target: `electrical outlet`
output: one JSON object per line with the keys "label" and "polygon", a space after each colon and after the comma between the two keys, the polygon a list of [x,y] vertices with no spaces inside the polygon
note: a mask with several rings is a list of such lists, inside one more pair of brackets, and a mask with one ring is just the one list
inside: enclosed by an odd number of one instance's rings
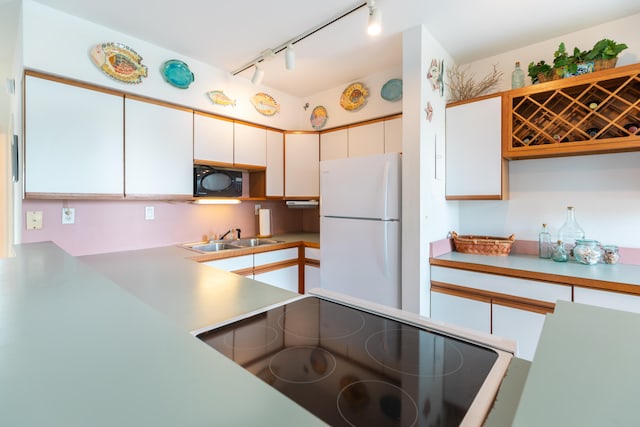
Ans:
{"label": "electrical outlet", "polygon": [[74,224],[75,222],[75,208],[62,207],[62,224]]}
{"label": "electrical outlet", "polygon": [[35,230],[42,229],[43,225],[43,211],[26,211],[26,228],[31,230]]}
{"label": "electrical outlet", "polygon": [[154,206],[148,206],[146,207],[145,208],[145,220],[154,220],[155,218],[155,213]]}
{"label": "electrical outlet", "polygon": [[255,204],[255,215],[258,216],[259,214],[260,208],[261,210],[261,205],[259,204]]}

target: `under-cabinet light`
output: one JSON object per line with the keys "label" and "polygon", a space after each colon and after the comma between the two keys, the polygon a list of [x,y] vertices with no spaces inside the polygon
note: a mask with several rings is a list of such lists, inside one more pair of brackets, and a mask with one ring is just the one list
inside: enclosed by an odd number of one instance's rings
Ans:
{"label": "under-cabinet light", "polygon": [[228,204],[240,204],[242,200],[230,198],[199,198],[194,201],[195,204],[208,205],[214,205],[219,204],[217,205]]}

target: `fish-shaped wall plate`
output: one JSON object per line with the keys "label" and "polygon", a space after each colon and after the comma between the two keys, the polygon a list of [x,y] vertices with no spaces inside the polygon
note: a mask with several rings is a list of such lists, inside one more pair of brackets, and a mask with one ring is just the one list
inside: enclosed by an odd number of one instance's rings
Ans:
{"label": "fish-shaped wall plate", "polygon": [[350,111],[355,111],[363,107],[366,103],[366,98],[369,94],[368,89],[361,83],[353,83],[346,88],[343,92],[340,99],[340,104],[345,110]]}
{"label": "fish-shaped wall plate", "polygon": [[257,93],[250,99],[251,103],[258,112],[266,116],[272,116],[280,112],[280,106],[273,97],[265,93]]}
{"label": "fish-shaped wall plate", "polygon": [[207,95],[212,102],[217,105],[225,106],[229,106],[236,107],[236,100],[229,97],[221,90],[214,90],[207,92]]}
{"label": "fish-shaped wall plate", "polygon": [[90,50],[90,56],[95,65],[103,71],[107,75],[117,80],[125,83],[134,84],[141,83],[143,77],[147,77],[147,67],[141,63],[142,57],[129,47],[118,43],[109,42],[96,45]]}
{"label": "fish-shaped wall plate", "polygon": [[182,89],[187,89],[194,80],[194,74],[189,68],[187,64],[179,60],[172,59],[165,62],[161,68],[161,72],[166,82],[167,82],[173,86]]}

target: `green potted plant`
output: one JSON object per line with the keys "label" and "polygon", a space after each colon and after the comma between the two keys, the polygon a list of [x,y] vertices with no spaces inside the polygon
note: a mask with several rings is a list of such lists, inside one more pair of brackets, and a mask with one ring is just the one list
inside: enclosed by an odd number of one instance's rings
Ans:
{"label": "green potted plant", "polygon": [[595,44],[591,50],[586,53],[585,58],[587,60],[593,60],[595,63],[595,70],[597,70],[616,67],[617,57],[619,53],[628,48],[627,44],[621,43],[617,43],[610,39],[602,39],[595,43]]}
{"label": "green potted plant", "polygon": [[536,63],[532,62],[528,65],[528,74],[533,84],[545,81],[549,78],[551,73],[552,67],[543,60]]}
{"label": "green potted plant", "polygon": [[580,67],[585,61],[588,51],[581,51],[579,48],[575,47],[571,56],[567,51],[564,42],[561,42],[558,48],[554,53],[554,59],[553,64],[554,72],[561,78],[583,73],[593,71],[593,67],[589,67],[585,70],[584,67]]}

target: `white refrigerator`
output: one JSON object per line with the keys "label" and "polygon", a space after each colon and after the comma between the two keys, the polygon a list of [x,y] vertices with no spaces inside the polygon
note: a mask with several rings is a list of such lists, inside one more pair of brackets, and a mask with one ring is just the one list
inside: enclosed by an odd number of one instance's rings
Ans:
{"label": "white refrigerator", "polygon": [[400,308],[401,300],[401,287],[400,266],[401,158],[399,153],[320,161],[320,284],[321,288],[393,307]]}

